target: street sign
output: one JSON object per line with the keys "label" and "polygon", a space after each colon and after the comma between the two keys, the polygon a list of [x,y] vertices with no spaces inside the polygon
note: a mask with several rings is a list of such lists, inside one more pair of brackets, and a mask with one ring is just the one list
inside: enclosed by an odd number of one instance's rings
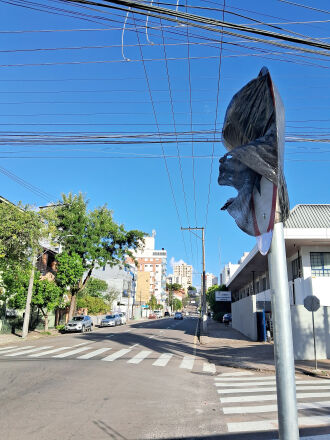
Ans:
{"label": "street sign", "polygon": [[304,306],[308,311],[313,312],[317,311],[320,307],[320,301],[318,297],[314,295],[308,295],[304,300]]}
{"label": "street sign", "polygon": [[231,292],[229,291],[216,291],[215,294],[215,300],[218,301],[224,301],[231,302]]}
{"label": "street sign", "polygon": [[312,324],[313,332],[314,350],[315,366],[315,370],[317,370],[317,359],[316,348],[315,331],[314,316],[314,312],[318,310],[320,307],[320,302],[319,298],[314,295],[308,295],[304,300],[304,306],[308,311],[312,312]]}

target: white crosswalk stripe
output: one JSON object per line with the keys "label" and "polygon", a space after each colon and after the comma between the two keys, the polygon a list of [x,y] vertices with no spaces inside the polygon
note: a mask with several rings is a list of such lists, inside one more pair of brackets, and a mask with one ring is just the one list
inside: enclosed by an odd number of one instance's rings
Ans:
{"label": "white crosswalk stripe", "polygon": [[123,349],[116,352],[106,357],[101,359],[102,361],[106,361],[111,362],[129,353],[132,349],[130,348],[128,349]]}
{"label": "white crosswalk stripe", "polygon": [[0,349],[0,355],[2,351],[5,350],[16,348],[18,347],[16,346],[9,346],[1,348]]}
{"label": "white crosswalk stripe", "polygon": [[30,348],[32,349],[17,351],[13,353],[7,354],[4,356],[9,357],[20,356],[20,355],[40,351],[44,349],[52,348],[52,346],[43,346],[45,347]]}
{"label": "white crosswalk stripe", "polygon": [[29,357],[41,357],[50,354],[54,353],[68,349],[70,349],[73,347],[71,346],[66,346],[68,347],[63,347],[57,348],[50,350],[43,351],[39,353],[30,354]]}
{"label": "white crosswalk stripe", "polygon": [[111,350],[111,348],[107,347],[109,348],[101,348],[85,354],[78,357],[76,358],[79,359],[89,359],[105,352]]}
{"label": "white crosswalk stripe", "polygon": [[231,377],[236,376],[249,376],[255,374],[252,372],[247,371],[245,372],[242,371],[238,372],[232,372],[222,373],[217,377],[227,377],[227,376],[231,378]]}
{"label": "white crosswalk stripe", "polygon": [[203,365],[203,372],[214,373],[216,372],[216,368],[215,364],[211,363],[204,362]]}
{"label": "white crosswalk stripe", "polygon": [[134,364],[139,364],[141,362],[152,353],[152,351],[144,350],[143,350],[140,352],[135,356],[126,362]]}
{"label": "white crosswalk stripe", "polygon": [[189,369],[190,371],[193,367],[194,363],[195,360],[194,357],[190,356],[185,356],[182,361],[179,367],[185,369]]}
{"label": "white crosswalk stripe", "polygon": [[159,358],[151,365],[163,367],[167,365],[167,364],[170,360],[172,358],[173,354],[169,353],[163,353],[163,354],[159,356]]}
{"label": "white crosswalk stripe", "polygon": [[0,355],[4,355],[2,354],[6,353],[14,352],[18,350],[23,350],[28,349],[33,347],[35,346],[24,346],[26,347],[12,348],[10,349],[8,348],[0,353]]}
{"label": "white crosswalk stripe", "polygon": [[68,352],[62,353],[51,357],[56,358],[63,358],[68,357],[74,355],[83,351],[89,350],[91,348],[89,347],[82,347],[75,349]]}
{"label": "white crosswalk stripe", "polygon": [[[214,385],[217,392],[220,396],[220,400],[224,417],[229,416],[225,421],[229,433],[237,433],[278,430],[278,421],[276,416],[277,410],[277,406],[276,383],[275,376],[259,376],[250,374],[246,376],[233,372],[231,376],[228,372],[225,377],[223,375],[219,375],[215,378]],[[325,426],[330,426],[330,381],[326,379],[304,379],[300,376],[296,381],[297,408],[299,412],[298,417],[299,427]],[[322,437],[316,436],[309,439],[321,440]],[[246,420],[243,419],[245,414]]]}

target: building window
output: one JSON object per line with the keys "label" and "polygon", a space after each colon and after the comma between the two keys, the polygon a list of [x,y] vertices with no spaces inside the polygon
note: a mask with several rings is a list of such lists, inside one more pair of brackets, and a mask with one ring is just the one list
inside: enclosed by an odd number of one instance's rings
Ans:
{"label": "building window", "polygon": [[311,252],[310,255],[311,266],[311,270],[312,276],[330,276],[330,252]]}
{"label": "building window", "polygon": [[292,261],[292,280],[293,280],[297,278],[301,278],[302,276],[302,264],[301,257],[298,258]]}

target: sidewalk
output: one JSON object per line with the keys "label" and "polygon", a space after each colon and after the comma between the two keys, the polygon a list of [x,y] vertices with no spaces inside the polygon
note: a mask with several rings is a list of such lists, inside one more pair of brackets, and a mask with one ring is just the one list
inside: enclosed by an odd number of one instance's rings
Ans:
{"label": "sidewalk", "polygon": [[[210,360],[209,361],[218,365],[243,369],[249,369],[271,373],[275,372],[273,349],[273,343],[253,342],[239,332],[216,321],[208,319],[208,336],[201,336],[201,344],[198,351]],[[295,364],[297,373],[311,374],[315,375],[314,369],[314,361],[296,361]],[[330,360],[323,360],[318,362],[319,371],[317,375],[323,377],[327,375],[330,377]]]}

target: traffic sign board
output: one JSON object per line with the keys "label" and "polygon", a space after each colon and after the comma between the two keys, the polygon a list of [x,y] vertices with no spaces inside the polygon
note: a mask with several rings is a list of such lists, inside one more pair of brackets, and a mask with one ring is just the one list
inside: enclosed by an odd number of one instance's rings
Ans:
{"label": "traffic sign board", "polygon": [[313,312],[317,311],[320,307],[320,301],[318,297],[314,295],[308,295],[304,300],[304,306],[308,311]]}

